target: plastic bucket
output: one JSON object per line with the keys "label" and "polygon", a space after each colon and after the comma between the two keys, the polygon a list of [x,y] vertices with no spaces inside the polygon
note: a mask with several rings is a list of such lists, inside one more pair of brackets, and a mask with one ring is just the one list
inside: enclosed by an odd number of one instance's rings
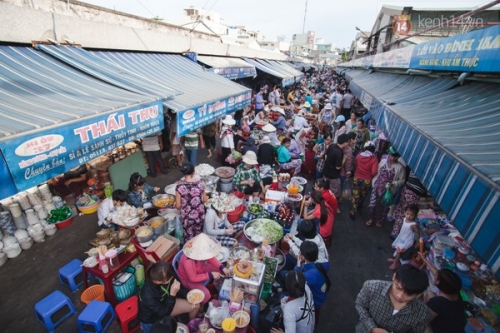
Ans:
{"label": "plastic bucket", "polygon": [[266,300],[269,296],[271,292],[272,288],[272,283],[264,283],[264,285],[261,294],[261,299]]}
{"label": "plastic bucket", "polygon": [[81,297],[81,301],[85,303],[85,304],[89,304],[92,300],[102,301],[104,302],[105,301],[104,292],[105,289],[103,285],[97,284],[88,288],[83,291]]}
{"label": "plastic bucket", "polygon": [[245,205],[241,205],[237,207],[232,211],[227,213],[227,218],[228,222],[233,223],[238,222],[245,209]]}

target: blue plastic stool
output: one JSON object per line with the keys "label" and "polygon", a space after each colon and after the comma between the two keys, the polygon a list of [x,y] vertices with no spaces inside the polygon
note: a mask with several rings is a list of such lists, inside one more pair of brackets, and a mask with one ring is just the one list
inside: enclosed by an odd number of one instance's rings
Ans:
{"label": "blue plastic stool", "polygon": [[110,303],[106,302],[96,301],[91,301],[85,308],[79,316],[78,319],[78,331],[81,333],[91,332],[92,333],[105,332],[108,327],[109,327],[115,318],[115,312],[112,307]]}
{"label": "blue plastic stool", "polygon": [[70,300],[65,294],[58,290],[56,290],[37,303],[36,303],[34,308],[35,310],[37,320],[50,332],[54,332],[55,328],[60,324],[67,318],[76,313],[76,310]]}
{"label": "blue plastic stool", "polygon": [[74,294],[78,289],[78,288],[82,286],[83,282],[83,272],[81,266],[83,262],[79,259],[75,259],[59,269],[59,279],[61,284],[68,287]]}

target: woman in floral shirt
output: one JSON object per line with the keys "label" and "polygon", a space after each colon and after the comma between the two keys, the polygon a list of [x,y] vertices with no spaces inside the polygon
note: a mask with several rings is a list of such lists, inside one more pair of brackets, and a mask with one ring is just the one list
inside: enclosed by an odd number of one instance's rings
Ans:
{"label": "woman in floral shirt", "polygon": [[195,170],[193,165],[189,163],[184,163],[179,170],[184,174],[184,180],[178,181],[176,188],[176,207],[180,212],[180,217],[183,227],[183,243],[185,243],[202,232],[205,216],[205,207],[204,205],[207,200],[207,197],[205,193],[205,185],[200,181],[194,180],[193,175]]}
{"label": "woman in floral shirt", "polygon": [[316,179],[324,178],[323,177],[323,170],[325,162],[325,154],[332,141],[332,134],[330,133],[325,133],[323,136],[323,142],[316,145],[316,154],[315,159],[317,160],[316,167]]}

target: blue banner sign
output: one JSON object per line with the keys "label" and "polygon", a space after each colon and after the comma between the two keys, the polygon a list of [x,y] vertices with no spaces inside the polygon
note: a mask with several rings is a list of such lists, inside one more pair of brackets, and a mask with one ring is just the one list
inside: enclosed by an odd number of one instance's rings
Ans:
{"label": "blue banner sign", "polygon": [[249,89],[247,92],[221,100],[207,104],[201,105],[188,110],[185,110],[177,112],[177,135],[181,137],[189,133],[212,123],[226,115],[234,112],[243,108],[243,107],[251,104],[251,92]]}
{"label": "blue banner sign", "polygon": [[429,42],[415,46],[413,52],[409,68],[431,70],[474,72],[500,72],[500,37],[500,27],[499,25],[488,28],[474,31],[464,34],[441,39],[434,42]]}
{"label": "blue banner sign", "polygon": [[209,71],[222,76],[228,79],[237,79],[247,77],[254,77],[257,75],[255,67],[227,67],[223,68],[210,68]]}
{"label": "blue banner sign", "polygon": [[12,196],[18,193],[17,189],[13,181],[9,172],[9,170],[5,160],[1,152],[0,153],[0,185],[1,183],[0,190],[0,200],[1,200],[10,196]]}
{"label": "blue banner sign", "polygon": [[0,143],[0,148],[3,154],[13,180],[19,191],[26,190],[43,182],[115,149],[125,144],[162,130],[164,126],[163,108],[161,100],[156,102],[142,105],[112,113],[108,113],[78,122],[64,125],[58,128],[52,128],[28,135],[5,140]]}

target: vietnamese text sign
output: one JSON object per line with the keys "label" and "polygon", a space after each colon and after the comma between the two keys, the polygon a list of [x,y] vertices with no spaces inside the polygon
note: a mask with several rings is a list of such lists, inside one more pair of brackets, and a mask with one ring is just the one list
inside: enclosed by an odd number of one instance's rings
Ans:
{"label": "vietnamese text sign", "polygon": [[232,113],[243,108],[243,107],[251,104],[251,92],[249,89],[247,92],[211,103],[198,106],[188,110],[179,111],[177,114],[177,135],[181,137],[197,129],[201,128],[214,122],[224,116],[224,115]]}
{"label": "vietnamese text sign", "polygon": [[212,68],[208,71],[210,71],[229,79],[237,79],[247,77],[253,77],[257,76],[255,67],[227,67],[223,68]]}
{"label": "vietnamese text sign", "polygon": [[163,108],[161,100],[153,103],[145,104],[113,113],[108,113],[78,122],[51,129],[44,130],[28,135],[6,140],[0,143],[0,148],[8,165],[10,173],[18,189],[23,190],[33,187],[47,180],[119,147],[127,143],[162,130],[164,126]]}
{"label": "vietnamese text sign", "polygon": [[415,46],[410,64],[410,68],[418,69],[472,72],[500,72],[500,63],[498,60],[500,57],[500,27],[499,25],[488,28],[474,31],[461,35],[441,39],[437,41],[420,44]]}

